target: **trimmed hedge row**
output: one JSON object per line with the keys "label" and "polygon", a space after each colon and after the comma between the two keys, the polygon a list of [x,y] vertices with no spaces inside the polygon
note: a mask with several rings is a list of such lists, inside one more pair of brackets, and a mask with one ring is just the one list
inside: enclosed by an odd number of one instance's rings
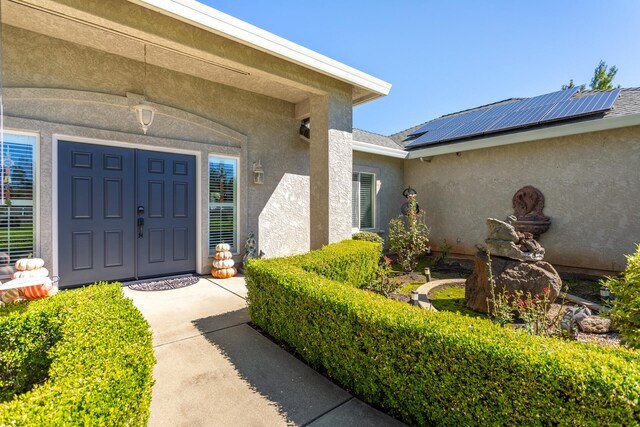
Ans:
{"label": "trimmed hedge row", "polygon": [[[250,261],[246,272],[250,314],[253,322],[273,336],[292,347],[311,365],[322,370],[366,401],[411,424],[462,425],[636,425],[640,422],[640,353],[539,337],[495,325],[489,321],[445,312],[429,312],[332,280],[299,267],[319,256],[317,251],[301,257]],[[322,260],[330,265],[330,254],[335,250],[343,266],[345,247],[354,250],[353,242],[343,242],[322,248]],[[363,256],[354,254],[353,263],[361,262]],[[369,253],[369,248],[362,242],[362,253]]]}
{"label": "trimmed hedge row", "polygon": [[147,424],[153,382],[152,371],[155,361],[148,324],[129,299],[125,299],[119,284],[100,284],[78,290],[62,292],[54,297],[0,309],[0,357],[1,361],[0,382],[0,425],[27,425],[50,426],[75,425],[110,426],[143,426]]}

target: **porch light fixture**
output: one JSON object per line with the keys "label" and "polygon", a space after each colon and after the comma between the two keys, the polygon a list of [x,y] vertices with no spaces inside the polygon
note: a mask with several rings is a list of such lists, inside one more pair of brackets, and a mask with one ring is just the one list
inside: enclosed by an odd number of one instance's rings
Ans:
{"label": "porch light fixture", "polygon": [[610,292],[608,288],[604,286],[603,285],[600,289],[600,296],[603,301],[608,301],[610,298]]}
{"label": "porch light fixture", "polygon": [[258,162],[253,162],[254,184],[256,184],[260,185],[264,184],[264,170],[261,164],[260,160],[256,161]]}
{"label": "porch light fixture", "polygon": [[306,118],[301,121],[300,129],[299,127],[299,132],[300,136],[306,139],[310,139],[310,118]]}
{"label": "porch light fixture", "polygon": [[153,122],[156,110],[145,102],[132,106],[132,111],[135,112],[138,123],[142,130],[145,135],[148,129]]}

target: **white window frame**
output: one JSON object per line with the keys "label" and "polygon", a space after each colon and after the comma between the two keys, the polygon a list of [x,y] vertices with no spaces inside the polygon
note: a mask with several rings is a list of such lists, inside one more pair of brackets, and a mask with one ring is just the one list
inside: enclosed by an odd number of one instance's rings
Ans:
{"label": "white window frame", "polygon": [[[377,229],[377,177],[376,173],[372,172],[353,170],[351,175],[356,174],[358,175],[358,183],[360,183],[360,175],[371,175],[372,177],[372,227],[368,228],[364,228],[360,227],[360,219],[358,215],[358,227],[353,227],[353,217],[352,220],[352,232],[365,231],[376,231]],[[360,204],[360,195],[358,191],[358,203]],[[360,212],[360,206],[358,208],[358,212]]]}
{"label": "white window frame", "polygon": [[209,205],[210,185],[210,160],[213,158],[217,158],[230,159],[236,161],[236,202],[235,223],[234,238],[236,242],[236,248],[232,253],[237,256],[240,252],[240,232],[241,192],[241,160],[239,156],[235,156],[213,153],[209,153],[207,159],[207,206],[207,240],[209,255],[210,259],[212,257],[215,248],[211,248],[209,239],[210,231]]}
{"label": "white window frame", "polygon": [[35,131],[29,131],[11,128],[4,128],[4,134],[10,134],[31,137],[35,139],[33,147],[34,152],[33,155],[33,204],[33,257],[40,257],[41,244],[40,237],[40,166],[40,158],[41,136],[39,132]]}

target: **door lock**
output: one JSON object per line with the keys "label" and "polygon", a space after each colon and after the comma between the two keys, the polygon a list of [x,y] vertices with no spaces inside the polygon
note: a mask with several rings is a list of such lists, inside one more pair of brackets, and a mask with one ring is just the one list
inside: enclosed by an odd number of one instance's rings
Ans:
{"label": "door lock", "polygon": [[138,206],[137,209],[137,214],[139,215],[143,215],[144,213],[144,207],[142,206]]}
{"label": "door lock", "polygon": [[138,233],[138,238],[142,238],[143,237],[144,223],[144,218],[139,218],[137,219]]}

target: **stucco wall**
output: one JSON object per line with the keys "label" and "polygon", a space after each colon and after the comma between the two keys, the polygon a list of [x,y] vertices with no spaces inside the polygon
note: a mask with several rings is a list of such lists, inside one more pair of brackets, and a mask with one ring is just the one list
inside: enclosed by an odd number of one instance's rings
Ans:
{"label": "stucco wall", "polygon": [[638,190],[640,186],[640,127],[627,128],[497,147],[434,157],[430,162],[411,160],[405,162],[405,181],[417,189],[419,202],[426,210],[433,242],[437,247],[446,239],[454,254],[474,254],[476,244],[483,244],[486,235],[485,218],[492,217],[502,219],[512,213],[511,200],[514,193],[524,185],[534,185],[544,194],[546,201],[544,213],[552,219],[551,229],[539,239],[546,250],[546,260],[556,265],[615,272],[625,267],[624,255],[633,252],[640,241],[640,210],[638,206]]}
{"label": "stucco wall", "polygon": [[404,160],[395,158],[355,151],[353,153],[353,172],[359,172],[374,173],[376,177],[376,221],[375,228],[383,237],[387,238],[388,225],[390,220],[399,215],[401,206],[405,201],[402,192],[405,187],[404,180]]}
{"label": "stucco wall", "polygon": [[[40,216],[39,241],[42,254],[46,259],[52,252],[52,199],[46,183],[52,177],[52,133],[89,138],[98,138],[153,146],[178,147],[198,151],[202,154],[201,188],[205,191],[209,186],[205,159],[208,154],[239,155],[240,193],[240,252],[249,231],[256,231],[261,248],[268,257],[303,252],[309,250],[309,145],[298,137],[299,120],[294,117],[294,104],[148,65],[146,81],[144,63],[4,25],[4,85],[10,88],[57,88],[77,91],[79,100],[35,99],[24,100],[14,99],[8,102],[5,111],[9,117],[7,125],[17,129],[41,132],[39,181],[43,186],[38,206]],[[170,108],[157,117],[147,136],[142,136],[132,113],[118,101],[109,105],[94,101],[106,95],[124,97],[127,92],[142,94],[152,103]],[[237,140],[194,124],[199,118],[243,137]],[[265,170],[264,185],[254,185],[251,163],[259,159]],[[189,114],[191,119],[172,116],[171,109]],[[87,92],[96,93],[93,101]],[[207,263],[205,258],[202,271],[206,271]]]}

